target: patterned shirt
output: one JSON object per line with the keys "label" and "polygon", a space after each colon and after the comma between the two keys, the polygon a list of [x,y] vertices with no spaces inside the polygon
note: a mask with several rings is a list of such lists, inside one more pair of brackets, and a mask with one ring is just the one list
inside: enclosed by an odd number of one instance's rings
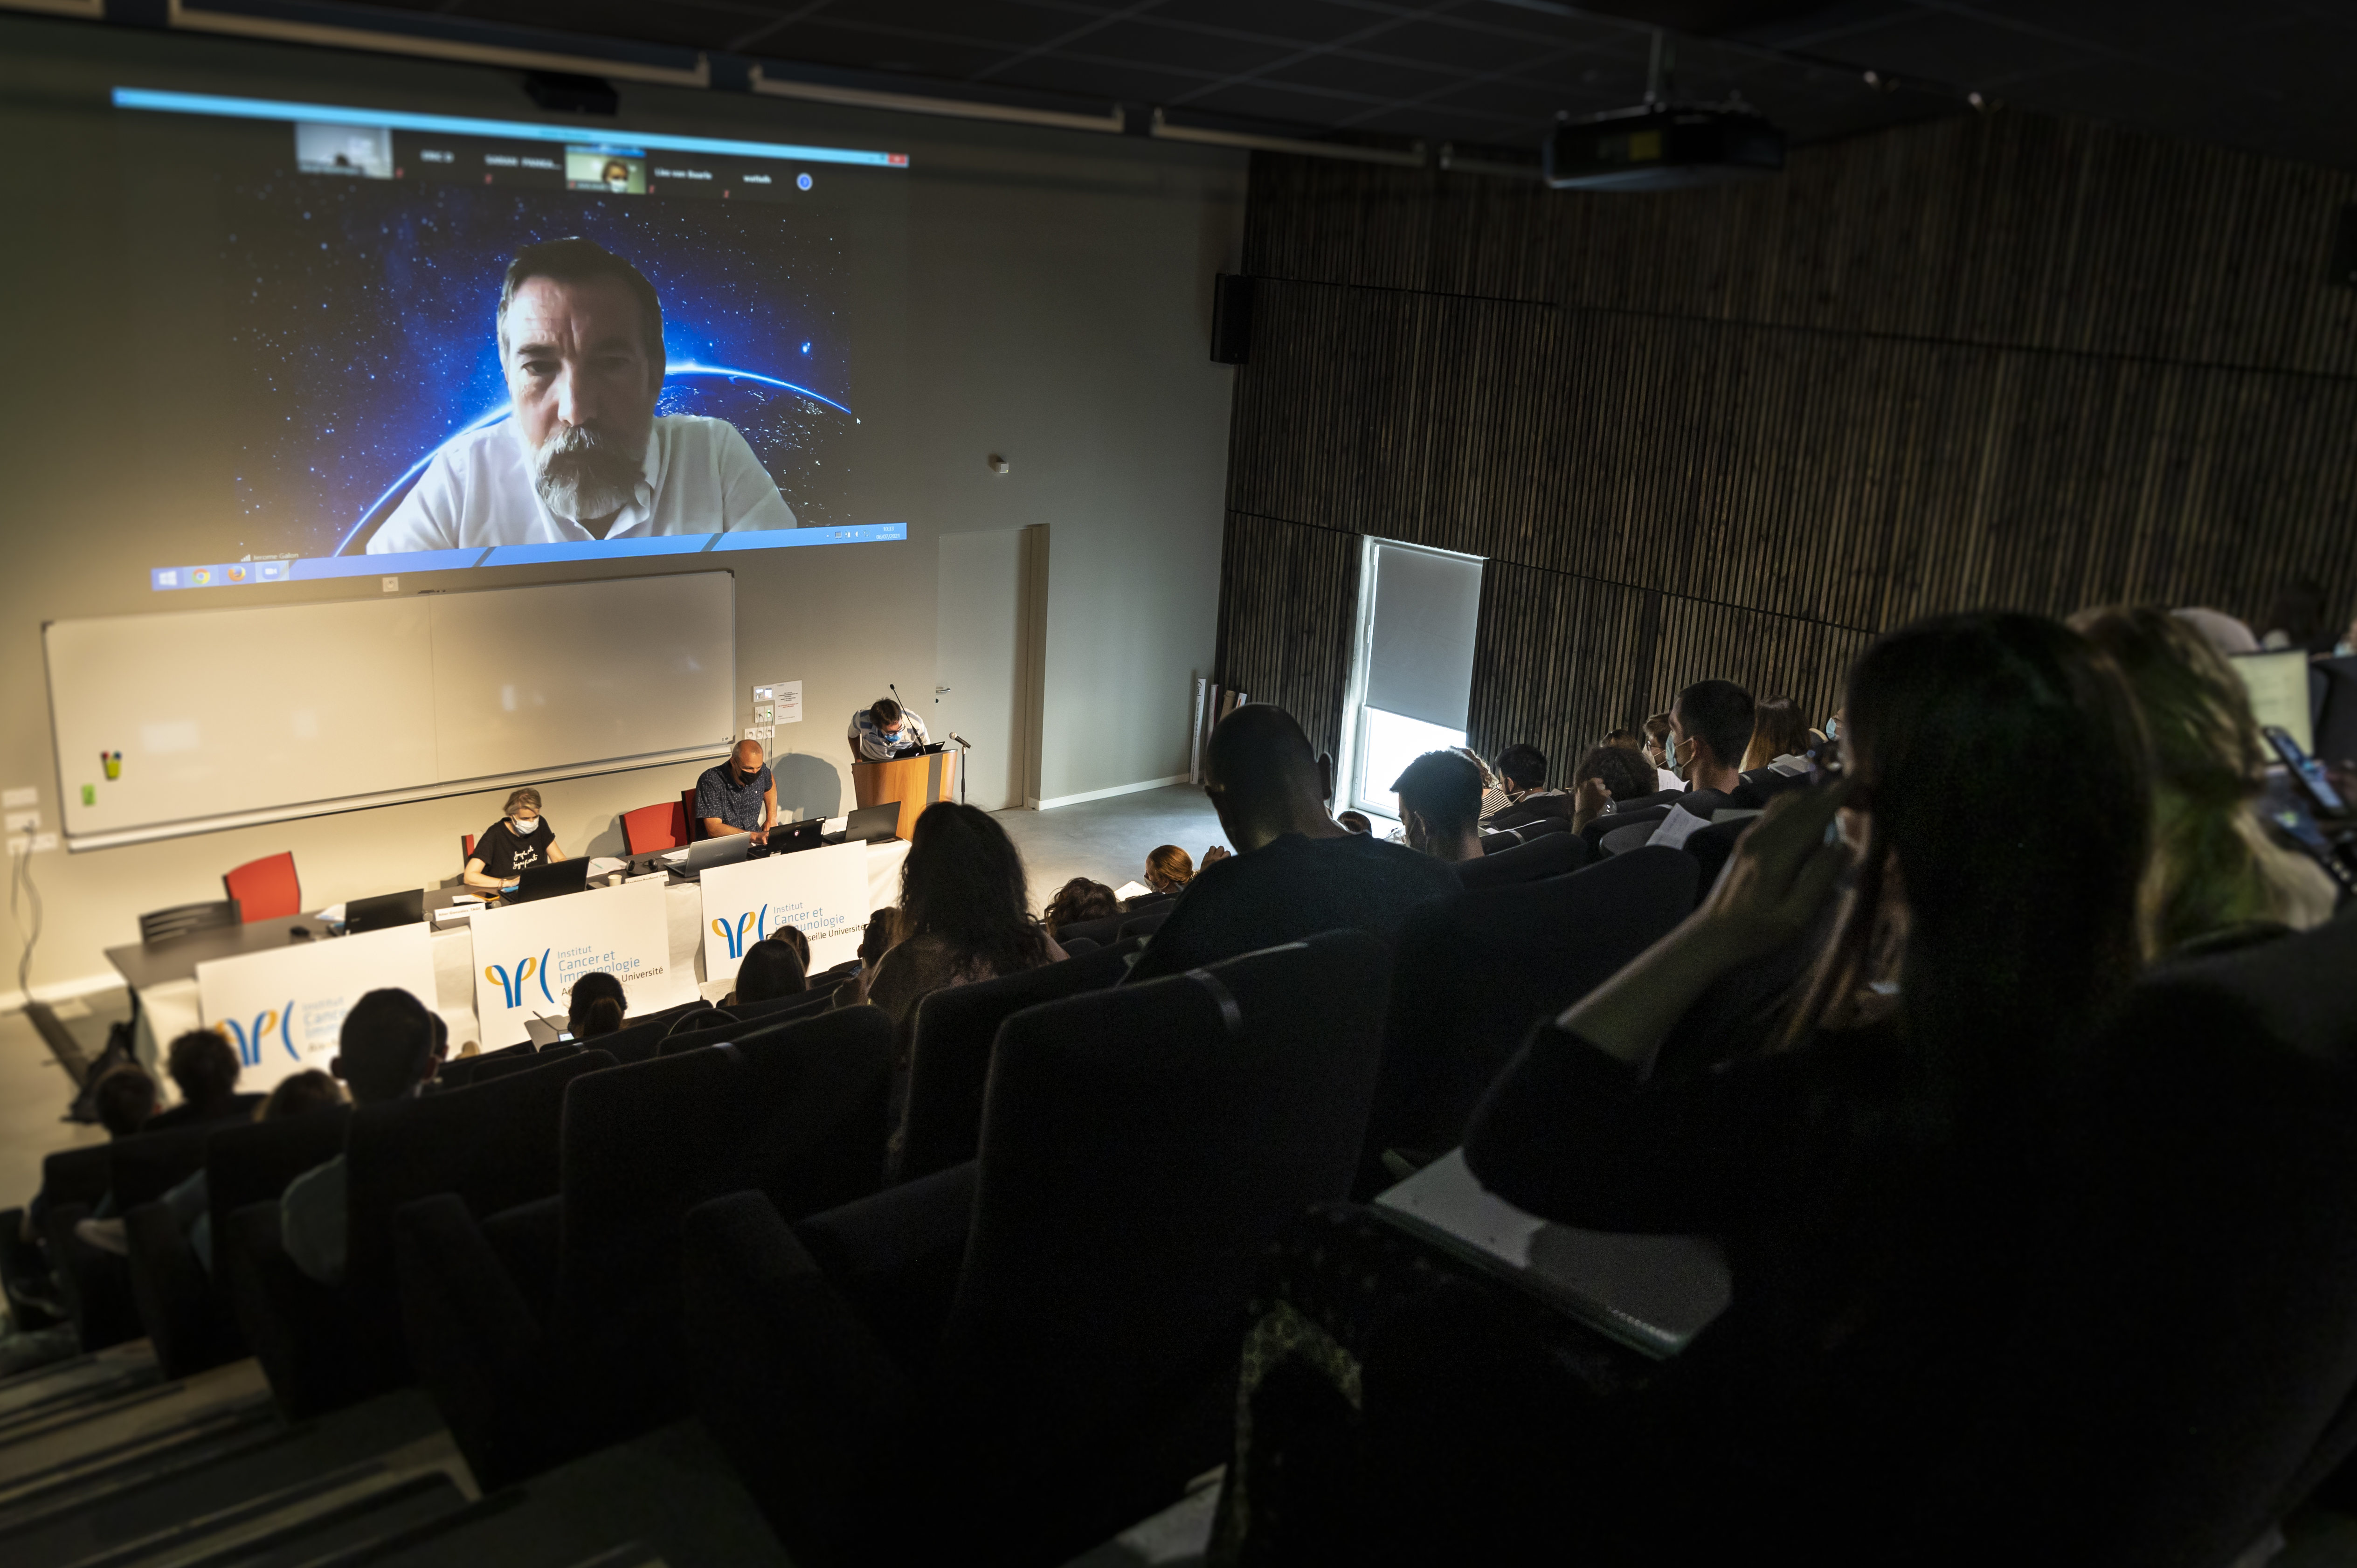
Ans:
{"label": "patterned shirt", "polygon": [[765,764],[747,784],[737,783],[733,763],[724,763],[705,770],[697,780],[694,811],[698,822],[710,817],[749,832],[762,829],[767,793],[773,784],[771,769]]}

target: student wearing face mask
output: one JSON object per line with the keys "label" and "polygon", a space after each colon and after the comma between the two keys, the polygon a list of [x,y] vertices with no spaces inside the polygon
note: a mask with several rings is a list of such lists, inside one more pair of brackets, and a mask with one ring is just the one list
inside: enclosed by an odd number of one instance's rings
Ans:
{"label": "student wearing face mask", "polygon": [[479,834],[463,874],[467,886],[490,890],[513,888],[522,871],[534,865],[561,862],[568,858],[554,839],[553,831],[542,817],[542,798],[536,789],[523,788],[513,791],[506,801],[501,819]]}

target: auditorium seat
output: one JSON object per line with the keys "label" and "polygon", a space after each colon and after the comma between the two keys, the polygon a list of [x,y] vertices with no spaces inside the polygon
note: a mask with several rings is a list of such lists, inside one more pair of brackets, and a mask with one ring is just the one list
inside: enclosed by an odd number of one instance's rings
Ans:
{"label": "auditorium seat", "polygon": [[1491,851],[1478,858],[1458,863],[1455,868],[1461,885],[1469,889],[1500,886],[1536,881],[1576,872],[1587,864],[1587,847],[1581,838],[1563,832],[1541,836],[1513,847]]}
{"label": "auditorium seat", "polygon": [[[492,1488],[687,1412],[687,1383],[676,1349],[680,1326],[678,1251],[681,1218],[692,1206],[726,1194],[753,1190],[794,1219],[877,1191],[881,1180],[890,1082],[890,1024],[877,1009],[845,1009],[727,1044],[588,1076],[571,1086],[564,1107],[562,1181],[557,1197],[479,1225],[464,1201],[448,1193],[407,1205],[397,1217],[403,1313],[414,1360],[479,1481]],[[530,1247],[498,1236],[502,1220],[542,1236]]]}
{"label": "auditorium seat", "polygon": [[680,791],[680,808],[682,820],[686,831],[685,842],[694,842],[705,837],[699,817],[694,810],[698,789],[692,787]]}
{"label": "auditorium seat", "polygon": [[[1394,1149],[1418,1161],[1455,1148],[1481,1094],[1519,1049],[1532,1027],[1589,992],[1685,918],[1694,908],[1695,864],[1678,851],[1648,846],[1564,876],[1523,885],[1471,889],[1420,906],[1409,913],[1398,937],[1386,1016],[1384,1058],[1356,1191],[1364,1198],[1399,1179],[1382,1156]],[[1530,847],[1577,842],[1568,835],[1556,835]]]}
{"label": "auditorium seat", "polygon": [[342,1286],[326,1287],[302,1274],[283,1251],[275,1202],[250,1204],[231,1215],[231,1235],[216,1238],[216,1265],[226,1270],[240,1327],[268,1378],[274,1398],[288,1420],[302,1420],[408,1381],[393,1258],[393,1211],[404,1203],[442,1192],[455,1192],[474,1212],[495,1213],[556,1192],[559,1124],[565,1090],[573,1080],[614,1064],[604,1051],[588,1051],[463,1090],[354,1108],[346,1134],[349,1228],[347,1275]]}
{"label": "auditorium seat", "polygon": [[446,1060],[438,1069],[428,1088],[435,1092],[463,1087],[473,1081],[475,1075],[487,1069],[496,1070],[494,1065],[520,1057],[528,1059],[536,1054],[536,1047],[527,1041],[491,1050]]}
{"label": "auditorium seat", "polygon": [[971,1160],[976,1153],[993,1044],[1004,1021],[1023,1009],[1118,983],[1129,969],[1128,952],[1108,945],[1040,968],[978,983],[938,990],[921,998],[913,1014],[906,1100],[893,1156],[893,1180],[909,1180]]}
{"label": "auditorium seat", "polygon": [[1117,912],[1112,916],[1063,924],[1053,934],[1060,946],[1067,938],[1092,941],[1102,947],[1110,947],[1119,940],[1124,924],[1133,918]]}
{"label": "auditorium seat", "polygon": [[[54,1193],[48,1207],[47,1231],[53,1273],[61,1287],[81,1348],[86,1353],[135,1339],[143,1333],[130,1265],[124,1256],[91,1246],[73,1234],[75,1225],[92,1212],[101,1198],[112,1197],[112,1212],[117,1216],[160,1197],[165,1191],[203,1166],[206,1141],[220,1123],[200,1123],[116,1139],[90,1150],[104,1171],[94,1194],[70,1164],[59,1168],[59,1186],[77,1195],[61,1199]],[[45,1164],[45,1191],[49,1176]]]}
{"label": "auditorium seat", "polygon": [[283,853],[247,863],[225,874],[222,880],[227,897],[238,904],[244,923],[289,917],[302,912],[300,887],[292,852]]}
{"label": "auditorium seat", "polygon": [[1112,941],[1105,941],[1101,945],[1111,946],[1115,942],[1135,937],[1150,937],[1170,917],[1176,903],[1122,917]]}
{"label": "auditorium seat", "polygon": [[1594,818],[1580,830],[1580,835],[1587,845],[1590,862],[1605,858],[1602,842],[1608,834],[1641,823],[1657,824],[1666,817],[1672,808],[1665,804],[1605,813]]}
{"label": "auditorium seat", "polygon": [[656,1013],[626,1019],[623,1028],[606,1036],[587,1043],[613,1056],[619,1064],[651,1058],[658,1054],[662,1039],[681,1016],[710,1008],[711,1004],[699,998]]}
{"label": "auditorium seat", "polygon": [[993,1053],[979,1160],[792,1227],[759,1195],[736,1194],[692,1210],[683,1235],[688,1343],[698,1411],[797,1562],[1056,1563],[1168,1502],[1227,1451],[1243,1320],[1262,1248],[1295,1214],[1348,1188],[1374,1077],[1388,950],[1363,933],[1334,932],[1149,983],[1083,993],[1018,1013],[1005,1023]]}
{"label": "auditorium seat", "polygon": [[138,918],[141,940],[144,944],[155,944],[201,930],[241,924],[242,912],[236,898],[177,906],[143,914]]}
{"label": "auditorium seat", "polygon": [[1681,848],[1696,861],[1699,873],[1696,888],[1697,906],[1709,896],[1738,843],[1758,818],[1745,817],[1724,822],[1715,822],[1692,833]]}
{"label": "auditorium seat", "polygon": [[[167,1378],[183,1378],[247,1354],[224,1283],[198,1257],[187,1232],[161,1202],[145,1202],[125,1212],[129,1270],[139,1320]],[[340,1152],[350,1107],[338,1104],[280,1120],[214,1128],[205,1144],[204,1164],[210,1230],[216,1239],[227,1235],[229,1216],[244,1205],[275,1200],[293,1178]]]}
{"label": "auditorium seat", "polygon": [[629,854],[638,855],[674,848],[688,843],[688,808],[686,800],[659,802],[623,813],[622,820]]}

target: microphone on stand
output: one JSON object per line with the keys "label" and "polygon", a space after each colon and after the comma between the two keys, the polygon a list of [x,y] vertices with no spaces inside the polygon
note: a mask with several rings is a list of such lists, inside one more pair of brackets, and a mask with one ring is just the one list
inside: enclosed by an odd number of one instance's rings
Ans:
{"label": "microphone on stand", "polygon": [[963,748],[970,748],[972,743],[952,730],[949,735],[949,738],[957,744]]}

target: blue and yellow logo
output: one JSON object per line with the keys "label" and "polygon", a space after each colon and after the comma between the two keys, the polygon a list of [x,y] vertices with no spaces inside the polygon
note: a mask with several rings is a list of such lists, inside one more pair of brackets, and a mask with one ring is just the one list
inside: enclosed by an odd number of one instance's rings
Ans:
{"label": "blue and yellow logo", "polygon": [[528,954],[516,962],[512,976],[506,966],[495,964],[486,966],[483,976],[502,987],[505,1007],[512,1009],[522,1005],[527,983],[536,979],[544,998],[554,1006],[554,999],[548,983],[547,971],[550,949],[535,959]]}
{"label": "blue and yellow logo", "polygon": [[728,959],[741,959],[747,947],[746,938],[749,929],[755,942],[765,940],[767,907],[765,903],[758,911],[747,911],[740,914],[733,925],[723,918],[716,918],[711,923],[713,931],[722,938],[726,946]]}
{"label": "blue and yellow logo", "polygon": [[291,1041],[291,1020],[294,1005],[291,997],[281,1009],[266,1009],[252,1020],[250,1027],[234,1019],[224,1020],[221,1026],[230,1036],[237,1049],[242,1067],[259,1066],[264,1043],[274,1029],[292,1060],[301,1061],[300,1054]]}

